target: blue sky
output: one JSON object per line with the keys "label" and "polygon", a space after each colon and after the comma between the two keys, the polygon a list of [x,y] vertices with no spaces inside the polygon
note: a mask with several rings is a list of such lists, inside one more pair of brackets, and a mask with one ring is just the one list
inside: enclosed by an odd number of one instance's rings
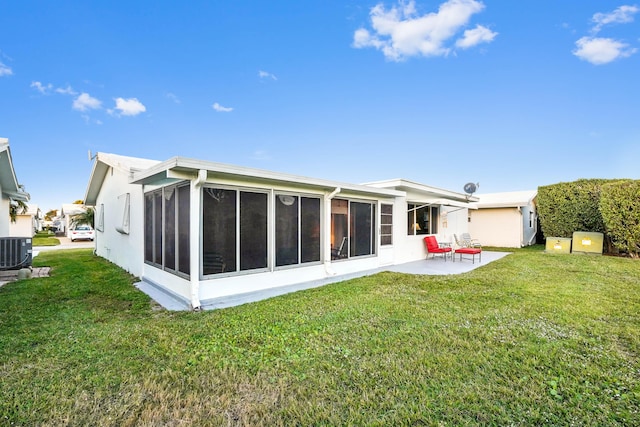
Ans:
{"label": "blue sky", "polygon": [[264,2],[260,1],[17,1],[0,0],[0,137],[9,138],[17,177],[41,208],[47,210],[83,198],[92,167],[87,150],[164,160],[175,155],[313,177],[356,183],[395,178],[404,178],[459,192],[466,182],[478,182],[482,193],[533,189],[541,185],[584,178],[640,178],[640,3],[604,1],[374,1],[324,0]]}

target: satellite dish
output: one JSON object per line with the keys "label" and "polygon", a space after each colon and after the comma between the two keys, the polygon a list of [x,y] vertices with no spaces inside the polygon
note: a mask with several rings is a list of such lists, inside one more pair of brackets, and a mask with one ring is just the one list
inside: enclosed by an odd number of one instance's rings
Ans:
{"label": "satellite dish", "polygon": [[471,182],[464,184],[464,190],[467,194],[471,195],[476,191],[479,184],[475,184]]}

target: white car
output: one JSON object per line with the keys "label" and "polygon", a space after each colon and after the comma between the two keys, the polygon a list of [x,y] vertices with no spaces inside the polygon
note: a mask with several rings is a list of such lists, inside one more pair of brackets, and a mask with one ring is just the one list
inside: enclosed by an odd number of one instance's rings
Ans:
{"label": "white car", "polygon": [[79,240],[89,240],[94,241],[94,231],[91,226],[85,225],[81,225],[70,231],[71,233],[70,238],[72,242]]}

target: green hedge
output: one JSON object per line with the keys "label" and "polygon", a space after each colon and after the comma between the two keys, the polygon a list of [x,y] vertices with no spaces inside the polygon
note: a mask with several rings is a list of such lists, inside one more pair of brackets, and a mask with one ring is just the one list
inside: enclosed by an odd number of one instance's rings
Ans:
{"label": "green hedge", "polygon": [[562,237],[571,238],[574,231],[605,232],[604,222],[599,209],[600,194],[602,185],[618,180],[591,179],[583,179],[572,182],[566,182],[538,187],[537,204],[541,228],[545,236]]}
{"label": "green hedge", "polygon": [[604,252],[612,252],[613,247],[624,252],[628,252],[632,256],[637,256],[640,239],[640,181],[612,179],[582,179],[572,182],[566,182],[538,187],[537,206],[541,229],[545,236],[571,238],[574,231],[600,232],[604,234]]}
{"label": "green hedge", "polygon": [[601,195],[599,202],[599,208],[606,227],[607,233],[612,243],[618,250],[629,253],[629,255],[635,258],[639,257],[640,253],[640,180],[633,181],[624,181],[608,183],[602,186]]}

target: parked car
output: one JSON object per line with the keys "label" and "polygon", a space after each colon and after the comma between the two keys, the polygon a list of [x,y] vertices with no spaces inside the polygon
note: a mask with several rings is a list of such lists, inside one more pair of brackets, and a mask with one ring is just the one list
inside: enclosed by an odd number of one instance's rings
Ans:
{"label": "parked car", "polygon": [[93,228],[87,225],[81,225],[71,230],[71,234],[70,238],[72,242],[79,240],[89,240],[94,241],[94,232]]}

